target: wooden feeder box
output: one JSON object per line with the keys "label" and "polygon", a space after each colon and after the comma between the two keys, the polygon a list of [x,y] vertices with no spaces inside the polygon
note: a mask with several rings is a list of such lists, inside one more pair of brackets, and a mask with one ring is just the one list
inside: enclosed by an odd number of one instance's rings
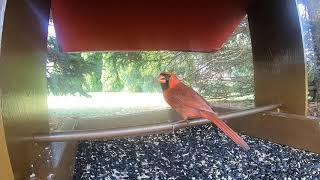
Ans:
{"label": "wooden feeder box", "polygon": [[[220,49],[223,44],[247,13],[249,22],[252,44],[255,93],[255,108],[238,112],[228,108],[214,107],[220,116],[236,131],[273,142],[313,152],[320,153],[320,120],[306,116],[307,108],[307,83],[306,66],[301,27],[296,1],[290,0],[267,0],[263,1],[235,0],[220,1],[216,0],[182,1],[159,0],[151,1],[138,0],[134,1],[122,1],[112,0],[104,1],[20,0],[0,0],[1,46],[0,73],[0,175],[1,179],[28,179],[31,172],[35,172],[40,180],[51,176],[55,179],[71,179],[78,140],[129,136],[170,131],[174,128],[182,128],[187,125],[183,123],[173,126],[172,122],[177,120],[175,113],[169,110],[111,119],[98,119],[89,123],[81,120],[65,121],[58,132],[49,132],[47,101],[47,82],[45,74],[45,67],[47,48],[47,30],[51,10],[56,27],[58,39],[64,51],[69,52],[87,51],[142,50],[169,50],[214,52]],[[191,121],[191,125],[198,125],[208,123],[203,119]]]}

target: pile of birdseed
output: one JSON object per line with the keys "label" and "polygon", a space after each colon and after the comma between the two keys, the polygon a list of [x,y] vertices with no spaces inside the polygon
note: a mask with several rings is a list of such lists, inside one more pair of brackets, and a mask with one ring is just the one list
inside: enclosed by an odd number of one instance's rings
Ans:
{"label": "pile of birdseed", "polygon": [[75,168],[74,179],[166,179],[248,179],[277,178],[275,179],[298,178],[313,179],[320,178],[320,155],[277,144],[243,135],[242,136],[251,148],[249,151],[243,151],[213,125],[204,125],[180,130],[173,134],[150,135],[141,137],[126,138],[102,141],[86,141],[80,142],[77,154]]}

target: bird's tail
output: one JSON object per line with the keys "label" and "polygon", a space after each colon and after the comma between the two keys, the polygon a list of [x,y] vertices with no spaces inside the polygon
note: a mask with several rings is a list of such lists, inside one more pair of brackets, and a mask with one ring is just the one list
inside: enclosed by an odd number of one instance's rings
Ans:
{"label": "bird's tail", "polygon": [[243,148],[243,149],[247,150],[251,149],[250,148],[246,142],[234,131],[224,122],[217,117],[214,113],[206,111],[201,111],[202,116],[207,119],[211,121],[218,127],[229,137],[237,144]]}

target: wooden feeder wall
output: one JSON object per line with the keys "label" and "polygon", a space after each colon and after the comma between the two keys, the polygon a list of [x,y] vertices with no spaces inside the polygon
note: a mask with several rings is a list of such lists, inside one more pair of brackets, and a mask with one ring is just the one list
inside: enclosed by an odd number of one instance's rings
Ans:
{"label": "wooden feeder wall", "polygon": [[[0,0],[1,25],[2,29],[0,69],[0,152],[0,179],[24,179],[29,177],[31,171],[36,172],[40,178],[45,178],[50,174],[55,174],[54,179],[71,179],[77,141],[48,142],[35,142],[42,137],[50,137],[48,120],[47,97],[47,85],[45,71],[47,44],[47,30],[51,4],[50,0]],[[228,124],[237,131],[274,142],[314,152],[320,153],[320,120],[306,117],[307,105],[307,84],[306,67],[302,35],[296,1],[292,0],[276,0],[256,1],[252,0],[246,10],[248,17],[251,35],[254,68],[255,102],[256,107],[281,104],[280,112],[276,111],[261,112],[236,118],[228,119]],[[172,118],[173,111],[163,111],[122,118],[129,123],[117,124],[116,128],[124,128],[129,125],[140,126],[165,122]],[[60,130],[62,131],[94,129],[99,127],[107,130],[114,127],[111,122],[116,122],[120,119],[100,120],[88,122],[82,121],[66,121]],[[38,154],[45,154],[51,150],[55,157],[55,161],[44,167],[42,162],[46,157]],[[216,50],[214,49],[204,49],[200,46],[193,47],[185,46],[181,50]],[[217,111],[221,113],[234,111],[232,109],[216,108]],[[156,44],[153,49],[162,49],[166,45]],[[65,43],[66,50],[73,50],[71,44]],[[151,47],[148,42],[144,42],[142,47]],[[137,120],[134,125],[128,118]],[[175,50],[180,46],[175,46],[168,49]],[[225,39],[231,32],[222,35]],[[132,50],[132,46],[127,46],[127,50]],[[95,43],[91,43],[92,47],[87,50],[94,48]],[[231,22],[231,29],[236,27]],[[216,44],[218,49],[220,41]],[[184,35],[178,37],[183,39]],[[79,1],[69,1],[75,3]],[[204,37],[200,37],[206,42]],[[29,167],[33,163],[33,168]],[[111,48],[120,48],[116,46]]]}

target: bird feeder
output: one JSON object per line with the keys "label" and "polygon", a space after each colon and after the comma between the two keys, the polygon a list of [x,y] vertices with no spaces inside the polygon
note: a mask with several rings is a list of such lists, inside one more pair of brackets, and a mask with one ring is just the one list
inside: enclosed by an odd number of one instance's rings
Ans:
{"label": "bird feeder", "polygon": [[[247,13],[249,22],[252,44],[255,93],[255,108],[238,111],[226,108],[213,107],[228,124],[236,131],[273,142],[313,152],[320,153],[320,121],[306,116],[307,106],[307,87],[306,66],[302,34],[296,1],[290,0],[269,0],[265,1],[233,0],[218,1],[214,0],[182,1],[159,0],[151,1],[140,0],[130,1],[126,0],[90,1],[79,0],[75,1],[49,0],[0,0],[1,25],[0,97],[0,175],[1,179],[28,179],[31,172],[35,172],[38,178],[71,179],[78,141],[90,139],[124,137],[166,132],[170,131],[174,128],[183,128],[188,125],[182,123],[174,125],[177,118],[175,113],[168,110],[123,117],[128,123],[124,125],[115,123],[120,119],[99,119],[88,122],[76,119],[64,122],[58,132],[49,132],[47,101],[47,86],[45,70],[48,24],[51,11],[56,28],[58,40],[64,52],[96,51],[117,51],[156,50],[217,52]],[[191,126],[209,123],[203,119],[191,120]]]}

